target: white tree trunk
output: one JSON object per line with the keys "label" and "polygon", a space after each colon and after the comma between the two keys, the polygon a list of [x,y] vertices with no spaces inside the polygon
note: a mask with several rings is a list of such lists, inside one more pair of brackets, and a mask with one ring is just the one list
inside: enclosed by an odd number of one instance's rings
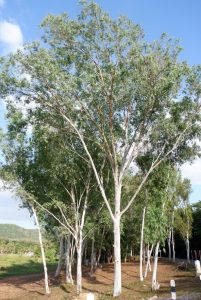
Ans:
{"label": "white tree trunk", "polygon": [[157,273],[158,259],[159,243],[159,241],[156,245],[155,249],[154,264],[153,268],[152,281],[152,290],[157,290],[158,288],[157,277]]}
{"label": "white tree trunk", "polygon": [[143,259],[143,250],[144,234],[144,223],[145,219],[146,207],[144,207],[143,210],[142,221],[141,230],[141,234],[140,249],[140,281],[143,281],[143,269],[142,271],[143,267],[142,269]]}
{"label": "white tree trunk", "polygon": [[147,262],[144,276],[146,279],[148,271],[148,268],[150,272],[151,270],[151,265],[150,261],[153,249],[153,243],[152,245],[150,251],[148,246],[147,253]]}
{"label": "white tree trunk", "polygon": [[187,238],[185,242],[186,246],[187,259],[187,263],[190,263],[190,246],[188,234],[187,233]]}
{"label": "white tree trunk", "polygon": [[122,286],[121,277],[121,257],[120,238],[120,218],[118,215],[115,219],[114,224],[114,288],[113,295],[114,297],[118,297],[121,293],[121,284]]}
{"label": "white tree trunk", "polygon": [[53,276],[58,277],[61,271],[63,259],[64,253],[64,239],[63,235],[60,239],[60,244],[59,255],[59,259],[56,271],[55,270],[55,275]]}
{"label": "white tree trunk", "polygon": [[121,273],[121,252],[120,233],[120,224],[121,216],[120,212],[121,194],[121,189],[122,187],[120,182],[118,181],[117,176],[115,182],[115,212],[113,221],[114,231],[114,286],[113,295],[114,297],[118,297],[121,293],[122,286]]}
{"label": "white tree trunk", "polygon": [[187,259],[187,263],[190,263],[190,249],[189,234],[189,230],[190,226],[189,221],[189,217],[187,220],[187,230],[186,241],[186,245]]}
{"label": "white tree trunk", "polygon": [[72,275],[72,264],[74,256],[74,248],[72,244],[70,234],[67,238],[67,242],[66,255],[66,283],[74,284],[72,283],[74,283]]}
{"label": "white tree trunk", "polygon": [[168,257],[170,261],[172,257],[171,248],[171,234],[172,230],[170,228],[168,239]]}
{"label": "white tree trunk", "polygon": [[82,238],[82,231],[80,231],[78,235],[78,238],[76,242],[77,258],[77,283],[76,288],[77,294],[80,294],[82,290],[82,241],[83,243]]}
{"label": "white tree trunk", "polygon": [[174,263],[176,258],[175,249],[175,245],[174,232],[174,228],[172,227],[171,239],[172,249],[172,255],[173,261]]}
{"label": "white tree trunk", "polygon": [[41,232],[39,223],[35,208],[32,205],[32,209],[34,216],[35,220],[38,231],[39,240],[41,251],[43,265],[44,271],[45,287],[46,294],[50,294],[50,291],[48,281],[48,276],[46,263],[46,259],[43,245]]}

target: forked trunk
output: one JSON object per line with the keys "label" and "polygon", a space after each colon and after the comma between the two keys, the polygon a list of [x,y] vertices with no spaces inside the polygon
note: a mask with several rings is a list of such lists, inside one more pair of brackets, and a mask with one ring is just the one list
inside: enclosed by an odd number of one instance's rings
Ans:
{"label": "forked trunk", "polygon": [[145,272],[144,276],[146,279],[148,271],[148,268],[150,272],[151,270],[151,263],[150,262],[153,249],[153,243],[150,250],[149,251],[149,247],[148,245],[147,252],[147,260]]}
{"label": "forked trunk", "polygon": [[157,280],[157,275],[158,259],[159,243],[159,241],[156,245],[155,249],[154,264],[153,268],[152,281],[152,290],[156,290],[160,288],[159,287]]}
{"label": "forked trunk", "polygon": [[74,256],[74,252],[75,248],[73,244],[73,241],[71,239],[70,234],[67,238],[67,242],[66,255],[66,283],[74,284],[72,283],[74,283],[72,275],[72,265]]}
{"label": "forked trunk", "polygon": [[32,209],[34,216],[38,231],[39,240],[41,251],[43,265],[44,271],[45,286],[45,290],[46,294],[50,294],[50,291],[48,281],[48,275],[47,271],[46,260],[43,244],[42,240],[42,236],[39,223],[35,208],[33,206]]}
{"label": "forked trunk", "polygon": [[144,234],[144,225],[145,217],[146,207],[144,207],[143,210],[142,221],[141,230],[141,234],[140,249],[140,281],[143,281],[143,269],[142,271],[143,267],[142,269],[143,259],[143,250]]}

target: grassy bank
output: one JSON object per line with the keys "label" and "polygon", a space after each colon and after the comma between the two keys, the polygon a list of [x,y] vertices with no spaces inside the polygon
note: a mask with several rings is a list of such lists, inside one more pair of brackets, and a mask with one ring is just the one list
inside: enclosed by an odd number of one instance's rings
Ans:
{"label": "grassy bank", "polygon": [[[4,255],[0,255],[0,279],[4,278],[8,276],[26,275],[30,274],[43,272],[42,260],[35,257],[29,257],[24,255],[12,254],[2,254]],[[56,266],[56,262],[49,261],[47,262],[48,266],[48,270],[54,270],[55,266]]]}

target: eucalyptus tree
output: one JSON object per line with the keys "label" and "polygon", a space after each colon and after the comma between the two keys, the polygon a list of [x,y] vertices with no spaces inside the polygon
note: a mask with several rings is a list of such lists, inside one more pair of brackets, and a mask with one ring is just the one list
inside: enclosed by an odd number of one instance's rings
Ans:
{"label": "eucalyptus tree", "polygon": [[169,220],[170,220],[169,225],[169,233],[167,238],[168,246],[168,253],[169,259],[170,261],[172,257],[173,262],[175,262],[175,235],[174,231],[175,227],[175,212],[181,203],[181,198],[180,200],[179,193],[180,187],[182,180],[181,171],[175,167],[172,170],[170,178],[170,183],[168,189],[169,198],[168,201],[168,210],[167,212]]}
{"label": "eucalyptus tree", "polygon": [[[122,215],[128,210],[151,172],[157,167],[164,158],[170,155],[178,158],[181,152],[187,148],[191,155],[197,147],[189,142],[199,133],[198,128],[200,88],[200,69],[191,70],[186,63],[177,61],[180,50],[177,44],[163,35],[160,40],[149,44],[143,38],[143,32],[140,27],[123,16],[114,21],[95,4],[82,1],[83,9],[76,19],[71,19],[65,14],[58,16],[49,15],[42,24],[44,33],[41,45],[37,43],[27,46],[11,58],[9,63],[5,64],[1,85],[2,95],[12,100],[14,96],[21,103],[27,104],[35,108],[35,118],[43,111],[49,114],[46,120],[48,126],[56,126],[59,132],[67,130],[74,133],[81,144],[89,160],[102,196],[113,223],[114,231],[114,296],[119,296],[121,292],[121,266],[120,223]],[[139,154],[152,151],[153,161],[136,190],[124,206],[122,206],[121,199],[123,178],[128,170],[132,168]],[[97,149],[104,154],[102,158],[110,167],[113,178],[114,200],[110,201],[97,168],[94,154],[91,150],[90,144],[96,145]],[[55,119],[60,121],[55,125]]]}
{"label": "eucalyptus tree", "polygon": [[[156,169],[150,176],[146,184],[147,199],[144,231],[145,239],[145,243],[151,245],[151,252],[154,248],[155,252],[154,257],[154,263],[152,277],[152,289],[154,290],[158,289],[157,276],[158,258],[159,246],[164,246],[164,244],[168,234],[169,218],[169,206],[170,196],[169,189],[172,184],[172,180],[174,177],[174,170],[171,164],[167,162],[163,162],[159,167],[157,171]],[[149,262],[147,262],[145,273],[147,275],[148,266]],[[148,257],[150,258],[149,248],[148,250]]]}
{"label": "eucalyptus tree", "polygon": [[[50,215],[74,238],[77,255],[77,293],[81,292],[82,286],[81,282],[82,272],[81,264],[84,233],[84,227],[86,219],[86,213],[87,207],[91,205],[90,202],[96,202],[97,207],[100,197],[96,187],[97,186],[92,177],[91,168],[79,143],[70,133],[59,133],[53,128],[47,128],[43,122],[44,115],[32,128],[31,136],[27,134],[26,130],[27,124],[27,119],[20,111],[12,106],[8,107],[8,132],[5,138],[5,144],[4,153],[6,161],[4,168],[9,170],[19,184],[26,193],[25,197],[28,203],[35,203],[44,211]],[[101,164],[99,175],[104,172],[105,165]],[[66,146],[70,143],[70,149]]]}

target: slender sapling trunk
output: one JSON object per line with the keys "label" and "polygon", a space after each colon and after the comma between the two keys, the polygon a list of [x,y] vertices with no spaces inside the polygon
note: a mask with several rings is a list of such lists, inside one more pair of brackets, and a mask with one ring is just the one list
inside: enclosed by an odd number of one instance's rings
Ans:
{"label": "slender sapling trunk", "polygon": [[171,239],[172,249],[172,257],[174,263],[176,258],[175,249],[175,245],[174,232],[174,228],[172,227]]}
{"label": "slender sapling trunk", "polygon": [[143,281],[143,272],[142,268],[143,260],[143,251],[144,235],[144,225],[145,217],[146,209],[146,205],[143,209],[142,221],[141,230],[141,234],[140,249],[140,281]]}
{"label": "slender sapling trunk", "polygon": [[95,271],[96,259],[95,250],[94,243],[95,245],[94,237],[92,238],[91,253],[91,265],[90,272],[90,276],[92,276]]}
{"label": "slender sapling trunk", "polygon": [[171,248],[171,235],[172,229],[170,229],[168,239],[167,238],[168,242],[168,257],[170,261],[172,257]]}
{"label": "slender sapling trunk", "polygon": [[64,251],[64,238],[62,235],[60,238],[60,242],[59,255],[59,259],[56,271],[55,270],[55,275],[53,276],[58,277],[61,271],[63,261]]}
{"label": "slender sapling trunk", "polygon": [[104,236],[105,232],[105,228],[104,226],[103,231],[101,236],[101,240],[100,249],[99,247],[97,262],[97,266],[99,266],[101,254],[103,241]]}
{"label": "slender sapling trunk", "polygon": [[42,258],[44,271],[45,286],[45,290],[46,294],[50,294],[50,290],[48,282],[48,275],[47,271],[46,260],[45,253],[43,245],[42,236],[39,223],[35,208],[32,205],[32,209],[36,224],[38,231],[39,240],[41,251]]}

